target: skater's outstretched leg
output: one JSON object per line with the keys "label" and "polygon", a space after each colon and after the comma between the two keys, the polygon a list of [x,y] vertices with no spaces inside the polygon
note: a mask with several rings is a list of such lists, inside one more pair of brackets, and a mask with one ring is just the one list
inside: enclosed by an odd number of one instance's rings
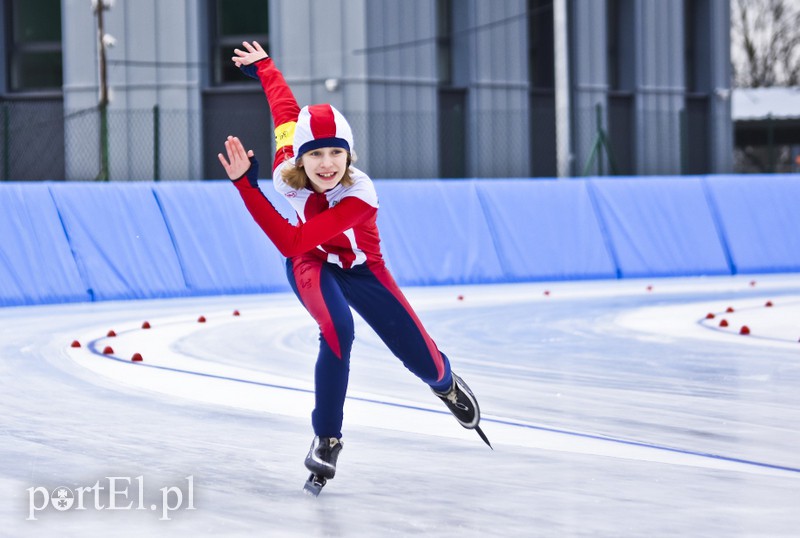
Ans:
{"label": "skater's outstretched leg", "polygon": [[322,437],[316,436],[312,442],[307,456],[305,460],[305,465],[309,471],[316,475],[327,479],[331,479],[335,476],[338,457],[343,445],[340,439],[333,437]]}

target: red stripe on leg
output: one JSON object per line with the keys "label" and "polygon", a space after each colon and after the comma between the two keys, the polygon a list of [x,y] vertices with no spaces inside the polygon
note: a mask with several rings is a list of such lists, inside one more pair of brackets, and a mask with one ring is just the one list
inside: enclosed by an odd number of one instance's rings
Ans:
{"label": "red stripe on leg", "polygon": [[334,323],[323,296],[320,283],[320,275],[322,268],[322,261],[309,257],[297,257],[292,260],[293,272],[298,291],[303,304],[318,324],[323,337],[331,349],[338,358],[342,358],[340,342],[336,332]]}

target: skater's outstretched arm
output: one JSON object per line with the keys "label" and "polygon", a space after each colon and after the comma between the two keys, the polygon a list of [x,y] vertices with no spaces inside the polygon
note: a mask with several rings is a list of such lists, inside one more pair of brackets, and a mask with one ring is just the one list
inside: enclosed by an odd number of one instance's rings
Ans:
{"label": "skater's outstretched arm", "polygon": [[228,176],[234,183],[253,218],[285,257],[292,257],[306,252],[367,220],[376,218],[377,208],[356,197],[347,197],[334,207],[294,226],[284,219],[257,186],[258,164],[251,150],[247,151],[241,141],[236,137],[229,136],[225,143],[227,157],[219,152],[218,157]]}
{"label": "skater's outstretched arm", "polygon": [[258,42],[254,41],[252,43],[246,42],[242,43],[244,50],[238,48],[234,50],[235,55],[231,58],[235,65],[247,75],[260,81],[268,101],[275,126],[276,152],[273,164],[273,170],[282,163],[293,156],[293,141],[295,126],[300,109],[292,92],[280,71]]}

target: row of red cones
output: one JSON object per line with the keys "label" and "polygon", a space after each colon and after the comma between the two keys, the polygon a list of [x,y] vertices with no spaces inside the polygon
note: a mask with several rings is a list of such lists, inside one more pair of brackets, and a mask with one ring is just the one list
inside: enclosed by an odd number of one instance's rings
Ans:
{"label": "row of red cones", "polygon": [[[131,361],[135,362],[139,362],[143,361],[143,356],[137,352],[131,356]],[[105,346],[102,352],[105,355],[113,355],[115,350],[110,346]],[[77,340],[73,340],[70,347],[74,348],[78,348],[82,347],[80,342]],[[141,329],[151,329],[151,324],[145,320],[142,324]],[[107,332],[106,337],[116,337],[117,333],[112,329]],[[197,323],[204,323],[208,320],[202,315],[197,318]],[[234,310],[232,316],[240,316],[239,310]]]}
{"label": "row of red cones", "polygon": [[[746,325],[742,325],[739,330],[739,334],[743,335],[747,335],[751,334],[750,328]],[[719,321],[719,327],[725,328],[729,326],[729,322],[724,318]],[[713,319],[717,316],[713,313],[709,312],[706,316],[706,319]],[[773,307],[774,305],[773,301],[767,300],[764,306],[767,307]],[[736,310],[730,305],[725,311],[727,313],[732,313]],[[751,285],[754,285],[754,282],[751,282]]]}

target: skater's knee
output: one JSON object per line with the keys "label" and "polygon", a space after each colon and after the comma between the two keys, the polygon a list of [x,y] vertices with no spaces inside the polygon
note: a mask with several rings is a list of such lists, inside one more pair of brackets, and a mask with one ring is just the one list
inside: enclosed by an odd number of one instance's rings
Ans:
{"label": "skater's knee", "polygon": [[337,320],[331,319],[328,323],[320,324],[320,337],[321,343],[326,344],[339,359],[349,357],[354,340],[354,328],[352,319],[345,319]]}

